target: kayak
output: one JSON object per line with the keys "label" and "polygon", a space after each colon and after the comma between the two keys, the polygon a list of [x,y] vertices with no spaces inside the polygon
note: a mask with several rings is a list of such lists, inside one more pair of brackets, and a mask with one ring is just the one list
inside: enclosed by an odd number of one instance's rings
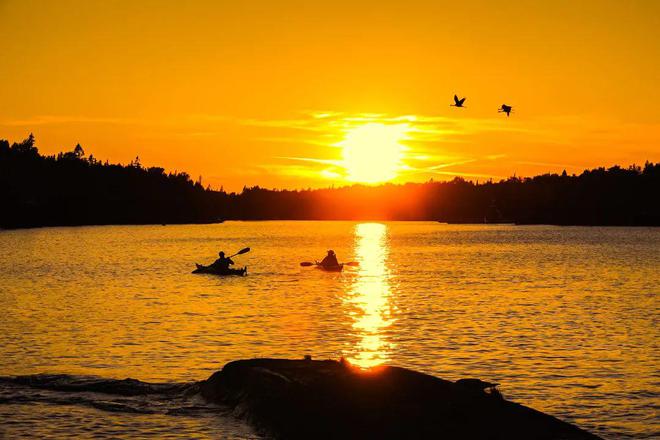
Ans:
{"label": "kayak", "polygon": [[336,266],[325,266],[321,264],[316,264],[316,267],[324,271],[331,272],[341,272],[343,269],[344,264],[340,264]]}
{"label": "kayak", "polygon": [[204,266],[196,263],[197,268],[191,273],[196,274],[211,274],[221,276],[233,276],[231,275],[239,276],[243,276],[247,274],[247,266],[240,269],[231,269],[231,268],[224,270],[219,270],[214,268],[210,266]]}

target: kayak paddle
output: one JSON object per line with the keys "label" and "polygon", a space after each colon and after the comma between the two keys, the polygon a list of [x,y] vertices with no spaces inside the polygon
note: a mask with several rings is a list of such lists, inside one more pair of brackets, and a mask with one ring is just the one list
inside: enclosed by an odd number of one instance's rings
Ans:
{"label": "kayak paddle", "polygon": [[244,254],[250,251],[250,249],[251,248],[247,247],[243,249],[242,249],[238,252],[226,258],[231,258],[237,255],[239,255]]}
{"label": "kayak paddle", "polygon": [[301,261],[300,266],[305,267],[314,266],[315,264],[316,263],[308,262],[302,262]]}

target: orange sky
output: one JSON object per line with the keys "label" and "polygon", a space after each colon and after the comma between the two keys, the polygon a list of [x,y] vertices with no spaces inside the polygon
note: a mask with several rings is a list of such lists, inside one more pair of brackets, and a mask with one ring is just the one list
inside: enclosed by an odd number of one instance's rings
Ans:
{"label": "orange sky", "polygon": [[[398,182],[449,178],[458,175],[481,179],[562,171],[578,172],[587,167],[660,161],[660,1],[397,1],[280,1],[276,2],[164,1],[54,1],[0,0],[0,138],[19,140],[34,132],[42,153],[70,150],[78,141],[98,158],[126,163],[138,154],[145,165],[158,165],[203,176],[206,183],[235,190],[247,185],[296,188],[341,185],[360,180],[360,162],[374,157],[373,167]],[[401,152],[394,175],[384,172],[382,139],[394,133]],[[367,142],[365,154],[347,155],[346,144]],[[465,110],[449,107],[454,93],[467,97]],[[515,106],[510,119],[496,111],[503,102]]]}

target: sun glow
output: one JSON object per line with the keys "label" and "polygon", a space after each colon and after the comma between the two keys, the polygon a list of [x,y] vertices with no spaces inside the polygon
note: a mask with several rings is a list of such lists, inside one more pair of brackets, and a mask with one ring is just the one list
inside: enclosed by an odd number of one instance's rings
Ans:
{"label": "sun glow", "polygon": [[345,170],[347,179],[354,182],[367,183],[382,183],[395,178],[404,167],[403,163],[405,147],[400,143],[408,138],[407,133],[410,129],[408,124],[396,124],[388,125],[380,123],[368,123],[348,130],[343,141],[336,145],[342,148],[342,165]]}

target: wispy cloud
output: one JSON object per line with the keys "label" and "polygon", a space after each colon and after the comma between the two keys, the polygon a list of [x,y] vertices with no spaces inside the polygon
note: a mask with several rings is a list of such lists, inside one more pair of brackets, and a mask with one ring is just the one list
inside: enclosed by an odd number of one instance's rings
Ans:
{"label": "wispy cloud", "polygon": [[467,159],[465,160],[456,161],[454,162],[444,163],[432,166],[425,168],[425,170],[432,171],[436,171],[441,169],[453,167],[470,163],[476,162],[478,160],[476,159]]}
{"label": "wispy cloud", "polygon": [[451,138],[486,132],[536,133],[539,129],[510,122],[503,124],[501,118],[453,118],[442,116],[408,115],[391,115],[380,113],[347,113],[327,111],[301,113],[301,117],[277,120],[269,119],[237,119],[233,121],[242,125],[275,129],[286,129],[295,131],[312,132],[323,134],[337,134],[368,123],[376,123],[388,125],[399,124],[405,124],[409,127],[408,131],[412,142],[430,142],[447,141]]}
{"label": "wispy cloud", "polygon": [[[332,111],[309,111],[301,113],[299,118],[273,119],[235,119],[234,123],[245,126],[263,128],[269,134],[257,136],[257,140],[269,142],[286,143],[294,146],[303,144],[331,148],[323,155],[336,157],[330,158],[291,155],[274,157],[277,161],[290,162],[277,169],[288,174],[302,171],[305,176],[314,175],[323,178],[339,178],[348,176],[338,148],[347,133],[366,124],[393,125],[403,127],[406,137],[399,142],[406,151],[398,172],[400,177],[425,175],[429,177],[436,175],[495,178],[499,176],[469,171],[465,166],[494,161],[506,157],[502,152],[483,156],[459,155],[439,155],[436,151],[444,145],[466,142],[468,137],[482,132],[505,131],[516,133],[532,133],[533,129],[522,127],[513,123],[503,123],[501,119],[489,118],[485,119],[453,118],[442,116],[403,114],[397,115],[378,113],[348,113]],[[295,165],[291,162],[304,163]]]}
{"label": "wispy cloud", "polygon": [[7,126],[35,126],[53,124],[53,125],[62,124],[82,123],[111,124],[134,124],[140,122],[140,121],[134,119],[97,117],[73,116],[65,115],[40,115],[23,119],[17,119],[1,120],[0,125]]}
{"label": "wispy cloud", "polygon": [[299,157],[290,157],[280,156],[275,158],[277,159],[297,161],[308,162],[320,164],[329,165],[340,166],[342,162],[338,160],[324,159],[313,158]]}

